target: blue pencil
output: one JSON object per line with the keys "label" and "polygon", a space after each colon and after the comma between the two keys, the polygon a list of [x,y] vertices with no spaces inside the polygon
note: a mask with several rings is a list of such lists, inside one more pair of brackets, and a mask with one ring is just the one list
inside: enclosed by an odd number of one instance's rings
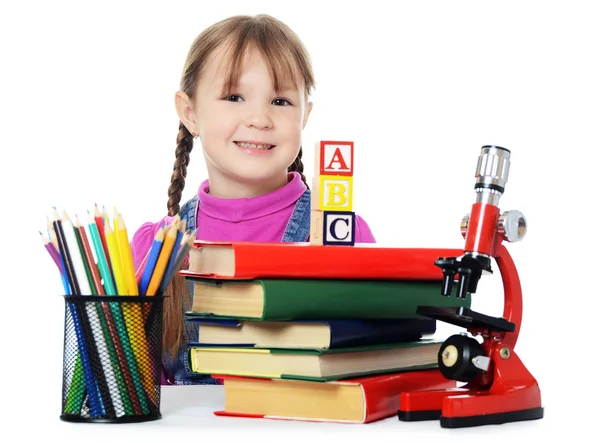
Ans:
{"label": "blue pencil", "polygon": [[145,295],[150,281],[164,241],[165,235],[165,231],[166,225],[163,225],[158,231],[153,240],[149,254],[148,259],[145,265],[143,274],[140,281],[139,294],[141,295]]}
{"label": "blue pencil", "polygon": [[187,220],[187,216],[184,216],[179,223],[179,227],[178,232],[173,249],[171,253],[169,261],[165,272],[158,291],[158,295],[164,295],[167,286],[170,281],[169,275],[170,276],[176,261],[177,253],[181,245],[181,241],[186,229]]}

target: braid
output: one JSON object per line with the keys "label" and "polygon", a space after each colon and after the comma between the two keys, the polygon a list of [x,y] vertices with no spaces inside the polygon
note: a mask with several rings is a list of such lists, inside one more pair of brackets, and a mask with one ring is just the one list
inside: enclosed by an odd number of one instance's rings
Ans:
{"label": "braid", "polygon": [[309,187],[307,183],[305,175],[303,174],[304,168],[304,166],[302,160],[303,151],[301,145],[298,155],[294,161],[288,168],[288,172],[298,172],[300,175],[302,180],[306,186],[308,189]]}
{"label": "braid", "polygon": [[193,147],[193,136],[184,125],[180,122],[179,127],[179,131],[177,135],[177,144],[175,154],[175,159],[171,181],[168,191],[168,216],[174,216],[179,212],[182,193],[185,185],[185,180],[187,173],[187,169],[190,159],[189,155]]}
{"label": "braid", "polygon": [[[179,349],[187,336],[184,326],[183,309],[184,298],[188,297],[187,285],[183,276],[176,275],[167,286],[164,295],[166,296],[163,308],[163,335],[162,340],[164,355],[170,355],[174,362]],[[190,156],[193,146],[193,136],[180,121],[175,154],[175,159],[171,181],[168,191],[168,216],[174,216],[179,212],[182,193],[185,183]]]}

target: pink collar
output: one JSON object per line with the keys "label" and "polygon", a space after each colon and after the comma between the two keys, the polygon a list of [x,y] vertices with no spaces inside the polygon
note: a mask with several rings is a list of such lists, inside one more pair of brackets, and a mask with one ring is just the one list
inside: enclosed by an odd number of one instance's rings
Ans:
{"label": "pink collar", "polygon": [[227,199],[217,198],[208,194],[209,188],[209,183],[207,179],[201,184],[198,191],[199,203],[199,210],[208,216],[213,218],[231,222],[241,222],[262,217],[283,210],[296,202],[307,189],[298,172],[292,172],[288,174],[288,183],[280,189],[264,195],[250,198],[241,198]]}

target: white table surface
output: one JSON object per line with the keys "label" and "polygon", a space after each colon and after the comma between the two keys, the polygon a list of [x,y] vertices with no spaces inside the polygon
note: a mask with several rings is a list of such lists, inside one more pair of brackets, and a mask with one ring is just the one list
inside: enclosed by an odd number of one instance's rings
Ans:
{"label": "white table surface", "polygon": [[504,442],[515,437],[520,441],[529,437],[570,432],[564,421],[559,420],[546,410],[546,415],[542,420],[459,429],[442,429],[438,421],[402,422],[395,416],[368,424],[350,424],[275,420],[214,416],[213,411],[224,409],[224,387],[214,386],[163,386],[161,392],[161,418],[152,422],[124,424],[80,423],[62,422],[55,400],[48,403],[55,407],[56,414],[47,414],[39,420],[29,419],[18,427],[19,435],[23,437],[28,435],[39,441],[47,441],[48,437],[55,435],[61,443],[67,441],[87,442],[92,441],[102,441],[108,443],[123,441],[131,443],[170,442],[176,440],[203,443],[244,439],[244,441],[263,441],[282,436],[287,440],[309,441],[329,441],[337,435],[343,436],[345,441],[351,440],[362,441],[372,436],[382,441],[398,442],[411,440],[420,443],[425,441],[462,442],[475,438]]}

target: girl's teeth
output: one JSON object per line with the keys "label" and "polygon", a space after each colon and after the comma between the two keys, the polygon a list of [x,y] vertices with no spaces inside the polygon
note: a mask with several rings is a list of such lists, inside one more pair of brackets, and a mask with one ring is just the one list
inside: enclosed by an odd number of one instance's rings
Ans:
{"label": "girl's teeth", "polygon": [[272,147],[271,145],[261,144],[260,145],[248,143],[240,142],[236,142],[237,145],[244,148],[257,149],[263,149],[267,150],[271,148]]}

